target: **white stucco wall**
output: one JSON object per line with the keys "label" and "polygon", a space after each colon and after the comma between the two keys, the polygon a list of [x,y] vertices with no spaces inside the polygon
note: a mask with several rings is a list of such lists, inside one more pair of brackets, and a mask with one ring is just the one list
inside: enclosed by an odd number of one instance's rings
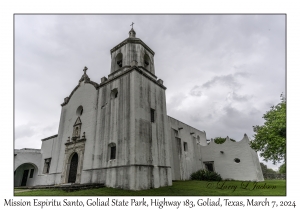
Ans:
{"label": "white stucco wall", "polygon": [[[55,178],[55,174],[51,173],[52,170],[54,166],[53,161],[53,157],[57,156],[56,155],[53,149],[54,146],[57,141],[57,135],[53,135],[55,136],[51,136],[44,139],[42,139],[41,153],[42,157],[40,160],[39,168],[40,168],[38,176],[39,178],[39,185],[53,185],[54,183]],[[45,163],[45,159],[49,159],[47,158],[51,158],[50,170],[49,173],[48,174],[44,174],[43,171]]]}
{"label": "white stucco wall", "polygon": [[91,167],[93,155],[92,151],[94,146],[95,136],[96,119],[97,105],[97,90],[92,84],[81,81],[78,88],[74,91],[67,104],[62,107],[62,109],[58,133],[58,135],[52,142],[48,140],[43,143],[43,160],[51,154],[51,164],[49,173],[44,177],[44,181],[47,185],[60,184],[62,183],[62,173],[64,169],[65,159],[65,144],[67,141],[68,137],[72,138],[73,130],[73,126],[76,121],[77,117],[76,111],[79,106],[83,106],[83,112],[80,118],[82,123],[80,136],[82,137],[84,131],[86,137],[85,152],[83,158],[84,165],[87,169]]}
{"label": "white stucco wall", "polygon": [[[86,138],[85,147],[85,151],[83,155],[83,169],[90,168],[92,167],[93,151],[95,145],[94,144],[96,136],[95,136],[97,109],[98,102],[97,97],[98,90],[92,85],[83,81],[82,81],[77,90],[73,94],[68,103],[62,107],[64,116],[60,123],[59,132],[60,149],[59,154],[59,159],[58,159],[56,172],[60,172],[60,173],[64,170],[65,158],[69,158],[65,156],[65,144],[67,141],[68,137],[72,138],[73,130],[73,126],[75,122],[78,117],[76,111],[79,106],[83,106],[83,112],[80,118],[82,123],[81,128],[81,132],[80,136],[82,137],[84,131]],[[62,180],[56,180],[56,183],[60,183]],[[81,177],[81,179],[90,179],[85,177]],[[84,174],[85,176],[89,176],[89,174]]]}
{"label": "white stucco wall", "polygon": [[[212,141],[208,146],[201,146],[202,160],[204,162],[214,161],[214,167],[215,171],[221,175],[223,179],[245,180],[250,181],[264,181],[259,161],[257,154],[249,145],[249,140],[246,134],[241,141],[237,142],[233,142],[228,139],[222,144],[217,144]],[[240,163],[237,163],[233,160],[236,158],[240,159]],[[223,153],[220,152],[223,151]]]}
{"label": "white stucco wall", "polygon": [[[168,132],[170,133],[169,139],[170,145],[170,151],[173,151],[170,155],[171,159],[172,173],[172,180],[186,180],[190,179],[190,175],[194,172],[203,168],[201,160],[201,156],[200,145],[207,145],[206,138],[206,133],[190,126],[173,118],[168,116],[169,126]],[[184,151],[184,144],[186,141],[187,147],[186,151]]]}

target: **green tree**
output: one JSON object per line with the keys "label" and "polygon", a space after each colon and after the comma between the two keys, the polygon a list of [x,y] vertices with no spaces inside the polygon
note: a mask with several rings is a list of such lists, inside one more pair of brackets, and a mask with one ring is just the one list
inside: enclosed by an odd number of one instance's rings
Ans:
{"label": "green tree", "polygon": [[271,174],[277,174],[277,172],[270,168],[267,168],[267,165],[266,165],[262,163],[260,163],[262,171],[264,178],[268,178],[270,175]]}
{"label": "green tree", "polygon": [[282,174],[286,174],[286,163],[282,164],[279,168],[279,173]]}
{"label": "green tree", "polygon": [[263,116],[265,120],[265,124],[261,126],[257,125],[252,127],[255,133],[254,140],[250,142],[251,147],[255,150],[260,152],[261,157],[263,157],[265,161],[272,161],[274,164],[284,160],[285,163],[286,157],[286,100],[281,93],[281,102],[275,106],[272,106],[270,111],[266,112]]}
{"label": "green tree", "polygon": [[270,168],[267,168],[266,174],[276,174],[277,172]]}
{"label": "green tree", "polygon": [[[226,138],[219,137],[215,137],[217,138],[214,138],[214,142],[217,144],[221,144],[225,142],[226,140]],[[236,142],[235,140],[230,138],[231,141]]]}

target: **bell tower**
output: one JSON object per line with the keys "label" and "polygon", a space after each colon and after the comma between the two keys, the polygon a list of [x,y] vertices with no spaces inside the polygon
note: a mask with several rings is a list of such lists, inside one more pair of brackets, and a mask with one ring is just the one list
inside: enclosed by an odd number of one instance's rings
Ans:
{"label": "bell tower", "polygon": [[168,119],[166,109],[165,87],[161,79],[157,79],[154,69],[154,51],[149,48],[142,40],[136,37],[136,33],[132,26],[129,32],[129,37],[111,49],[111,71],[107,78],[102,78],[99,88],[98,105],[98,112],[96,134],[97,138],[94,146],[95,150],[94,154],[92,178],[92,182],[103,182],[109,187],[113,187],[136,190],[146,189],[172,185],[172,179],[170,159],[170,147],[168,141]]}
{"label": "bell tower", "polygon": [[149,48],[142,40],[136,37],[136,33],[134,29],[132,23],[132,27],[129,33],[129,37],[120,43],[111,50],[111,74],[123,72],[125,70],[133,66],[137,66],[145,71],[150,75],[155,75],[154,60],[154,51]]}

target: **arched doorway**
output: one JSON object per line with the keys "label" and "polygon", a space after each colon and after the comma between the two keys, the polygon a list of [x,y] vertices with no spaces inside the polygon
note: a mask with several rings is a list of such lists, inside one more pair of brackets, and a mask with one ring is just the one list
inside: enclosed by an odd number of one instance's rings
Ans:
{"label": "arched doorway", "polygon": [[17,168],[14,172],[14,185],[15,187],[20,186],[32,186],[35,184],[38,172],[38,169],[35,164],[31,163],[24,163],[17,167]]}
{"label": "arched doorway", "polygon": [[68,183],[75,183],[76,181],[77,172],[78,162],[78,154],[76,153],[75,152],[71,159],[70,164],[69,174],[68,179]]}
{"label": "arched doorway", "polygon": [[69,183],[81,183],[81,176],[83,165],[84,154],[86,138],[85,139],[85,133],[81,139],[74,141],[67,142],[66,144],[63,172],[62,171],[61,182],[62,184]]}

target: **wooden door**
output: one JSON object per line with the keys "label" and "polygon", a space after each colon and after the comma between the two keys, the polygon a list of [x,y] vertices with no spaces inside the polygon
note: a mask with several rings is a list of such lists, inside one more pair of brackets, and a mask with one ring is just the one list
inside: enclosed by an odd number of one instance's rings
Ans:
{"label": "wooden door", "polygon": [[78,157],[77,153],[75,153],[72,158],[70,164],[69,175],[68,179],[68,183],[75,183],[76,181],[77,170],[78,162]]}
{"label": "wooden door", "polygon": [[24,171],[22,179],[21,186],[26,186],[28,176],[29,170],[24,170]]}

